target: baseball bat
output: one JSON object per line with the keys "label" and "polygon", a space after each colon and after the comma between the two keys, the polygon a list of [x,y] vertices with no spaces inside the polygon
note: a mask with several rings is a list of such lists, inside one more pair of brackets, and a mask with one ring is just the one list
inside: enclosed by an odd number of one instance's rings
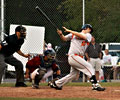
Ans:
{"label": "baseball bat", "polygon": [[46,20],[52,24],[56,29],[58,29],[57,25],[51,21],[49,17],[42,11],[43,10],[39,8],[41,7],[37,6],[34,8],[47,19]]}

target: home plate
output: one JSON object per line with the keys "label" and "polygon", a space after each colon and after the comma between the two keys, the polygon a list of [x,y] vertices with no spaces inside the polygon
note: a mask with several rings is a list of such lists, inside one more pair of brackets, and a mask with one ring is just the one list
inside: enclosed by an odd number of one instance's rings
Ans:
{"label": "home plate", "polygon": [[120,92],[120,90],[113,90],[116,92]]}

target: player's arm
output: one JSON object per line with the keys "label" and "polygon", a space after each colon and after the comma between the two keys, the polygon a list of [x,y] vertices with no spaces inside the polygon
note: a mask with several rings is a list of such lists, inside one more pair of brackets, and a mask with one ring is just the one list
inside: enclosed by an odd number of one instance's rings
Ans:
{"label": "player's arm", "polygon": [[102,59],[102,53],[100,51],[99,56],[99,58]]}
{"label": "player's arm", "polygon": [[88,62],[89,60],[90,62],[90,58],[88,54],[89,50],[89,46],[88,46],[85,52],[85,56]]}
{"label": "player's arm", "polygon": [[27,67],[26,70],[25,78],[29,78],[29,69]]}
{"label": "player's arm", "polygon": [[64,32],[69,32],[76,36],[85,40],[87,39],[86,35],[81,33],[81,34],[78,32],[70,30],[65,27],[62,28],[66,31]]}
{"label": "player's arm", "polygon": [[87,52],[86,51],[85,55],[87,59],[87,61],[90,61],[90,59]]}
{"label": "player's arm", "polygon": [[98,50],[99,54],[99,58],[102,59],[102,53],[100,45],[99,46],[99,50],[98,48],[99,52]]}
{"label": "player's arm", "polygon": [[2,45],[0,43],[0,51],[2,49]]}
{"label": "player's arm", "polygon": [[0,51],[2,48],[3,47],[8,45],[7,40],[7,38],[5,38],[0,44]]}
{"label": "player's arm", "polygon": [[31,55],[28,54],[24,54],[21,50],[18,50],[17,53],[22,56],[27,58]]}
{"label": "player's arm", "polygon": [[66,37],[64,36],[61,30],[57,29],[57,32],[60,37],[63,41],[67,41]]}
{"label": "player's arm", "polygon": [[60,69],[59,71],[58,69],[56,72],[57,75],[60,75],[61,73]]}

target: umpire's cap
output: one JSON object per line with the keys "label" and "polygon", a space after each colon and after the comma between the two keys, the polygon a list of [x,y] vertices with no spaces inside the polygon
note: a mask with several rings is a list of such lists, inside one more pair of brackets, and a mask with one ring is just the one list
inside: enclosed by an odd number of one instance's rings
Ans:
{"label": "umpire's cap", "polygon": [[84,24],[81,29],[81,31],[86,29],[89,28],[91,29],[91,32],[90,33],[94,32],[93,31],[92,25],[88,24]]}
{"label": "umpire's cap", "polygon": [[18,25],[15,29],[15,32],[26,32],[26,28],[21,25],[19,27]]}

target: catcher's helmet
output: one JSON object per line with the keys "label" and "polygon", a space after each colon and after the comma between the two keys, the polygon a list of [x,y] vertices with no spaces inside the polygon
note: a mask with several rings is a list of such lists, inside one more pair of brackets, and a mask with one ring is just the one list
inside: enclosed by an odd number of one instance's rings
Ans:
{"label": "catcher's helmet", "polygon": [[92,34],[93,30],[92,25],[88,24],[84,24],[81,29],[82,30],[86,30],[84,29],[90,28],[91,30],[90,34],[91,32]]}
{"label": "catcher's helmet", "polygon": [[49,51],[49,49],[44,52],[44,56],[47,56],[49,60],[50,59],[54,59],[56,54],[54,50],[50,49]]}

